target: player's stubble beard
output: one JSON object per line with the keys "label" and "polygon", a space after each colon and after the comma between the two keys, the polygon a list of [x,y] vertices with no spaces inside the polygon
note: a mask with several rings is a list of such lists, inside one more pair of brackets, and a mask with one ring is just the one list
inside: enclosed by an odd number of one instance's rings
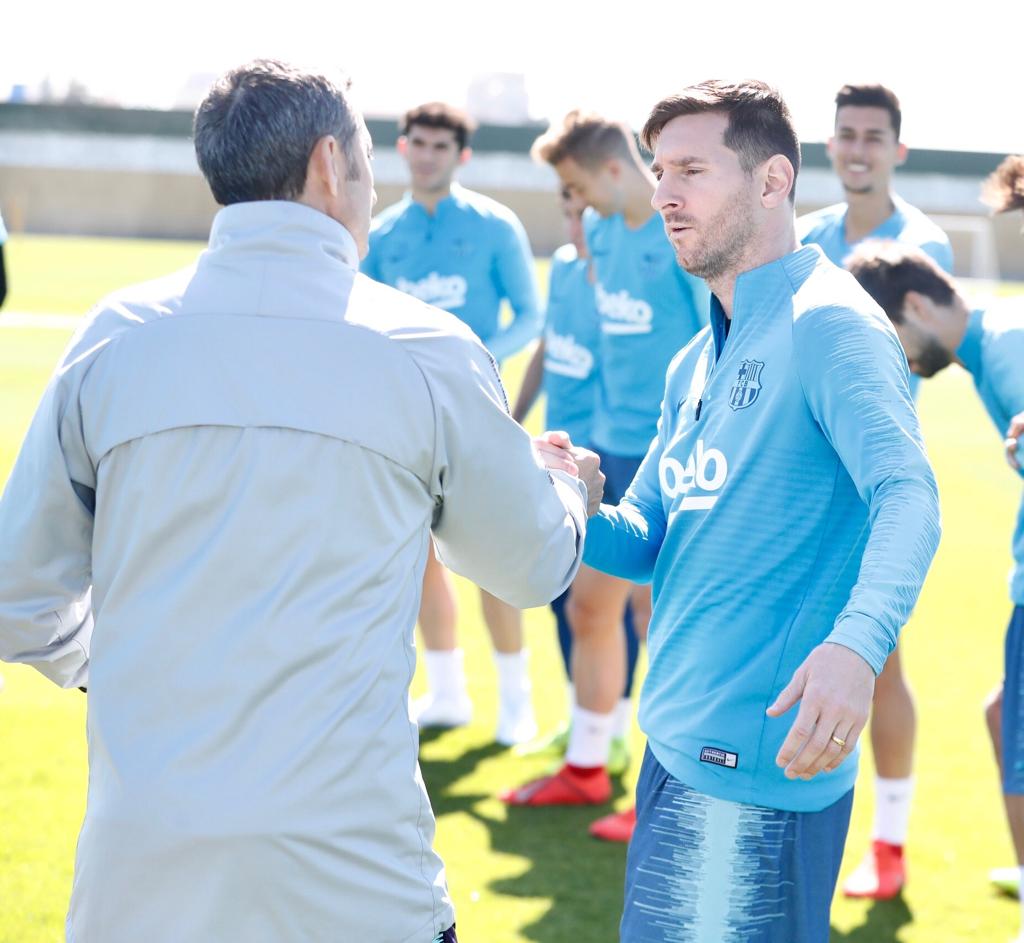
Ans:
{"label": "player's stubble beard", "polygon": [[696,245],[687,251],[676,249],[677,263],[690,274],[704,279],[710,283],[716,281],[729,272],[742,270],[742,261],[755,234],[755,226],[750,197],[746,188],[740,186],[718,212],[705,223],[699,223],[695,218],[684,213],[670,214],[664,220],[667,226],[676,223],[693,226],[701,236]]}
{"label": "player's stubble beard", "polygon": [[952,361],[952,356],[939,342],[932,337],[928,337],[923,343],[922,349],[914,361],[916,374],[924,378],[930,378],[949,365]]}

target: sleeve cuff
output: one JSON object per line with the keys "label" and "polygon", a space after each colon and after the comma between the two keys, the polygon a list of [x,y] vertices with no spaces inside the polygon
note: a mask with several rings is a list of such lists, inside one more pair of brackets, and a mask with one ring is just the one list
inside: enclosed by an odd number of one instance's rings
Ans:
{"label": "sleeve cuff", "polygon": [[833,630],[824,641],[845,647],[859,655],[869,664],[876,676],[880,674],[895,645],[887,632],[876,622],[868,617],[858,615],[842,617],[837,621]]}

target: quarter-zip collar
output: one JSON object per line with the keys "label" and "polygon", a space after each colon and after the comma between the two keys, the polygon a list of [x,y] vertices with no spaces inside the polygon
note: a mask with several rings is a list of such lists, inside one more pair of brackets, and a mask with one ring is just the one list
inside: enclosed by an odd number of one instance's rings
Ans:
{"label": "quarter-zip collar", "polygon": [[711,298],[711,325],[715,348],[715,361],[720,358],[726,337],[747,329],[761,317],[774,315],[779,309],[772,302],[780,293],[795,294],[825,256],[816,244],[801,247],[782,257],[742,273],[736,279],[733,296],[733,308],[731,322],[727,327],[724,309],[715,294]]}

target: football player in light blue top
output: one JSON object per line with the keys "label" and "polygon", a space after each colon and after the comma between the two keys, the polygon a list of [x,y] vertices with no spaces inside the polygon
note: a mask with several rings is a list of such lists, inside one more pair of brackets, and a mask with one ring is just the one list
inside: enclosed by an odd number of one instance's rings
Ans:
{"label": "football player in light blue top", "polygon": [[[600,373],[599,398],[592,439],[606,477],[605,497],[617,501],[633,478],[656,430],[666,368],[674,355],[706,323],[708,294],[705,284],[678,268],[658,217],[650,205],[655,183],[627,126],[599,115],[573,111],[534,144],[534,156],[552,165],[571,196],[592,208],[585,219],[587,243],[593,260],[595,301],[600,320]],[[572,587],[568,610],[574,637],[574,673],[577,701],[565,766],[552,776],[509,794],[510,802],[533,805],[606,801],[611,788],[606,769],[617,724],[629,714],[629,646],[623,687],[622,619],[629,599],[635,628],[643,635],[651,611],[649,590],[583,567]],[[595,824],[591,832],[601,838],[628,840],[635,820],[632,811]]]}
{"label": "football player in light blue top", "polygon": [[[475,126],[465,112],[436,101],[412,109],[403,117],[397,147],[410,168],[411,188],[401,201],[382,211],[373,221],[368,254],[360,269],[373,278],[451,312],[471,328],[498,361],[517,352],[539,334],[540,322],[533,258],[524,229],[512,211],[494,200],[454,184],[454,172],[471,158],[469,139]],[[448,572],[429,554],[419,621],[424,643],[429,692],[414,705],[420,726],[452,727],[469,723],[472,712],[456,631],[457,611],[455,592]],[[505,745],[525,742],[537,734],[519,612],[482,590],[482,608],[492,638],[499,685],[499,705],[496,740]],[[500,323],[501,305],[507,300],[512,310],[512,322],[503,328]]]}
{"label": "football player in light blue top", "polygon": [[[582,208],[563,190],[561,203],[570,242],[556,249],[551,261],[544,331],[527,367],[512,414],[516,421],[523,423],[542,389],[545,397],[545,429],[567,432],[573,442],[582,444],[591,442],[599,376],[599,326],[592,282],[591,265],[582,222]],[[575,690],[572,680],[572,634],[565,611],[569,594],[568,590],[551,603],[568,683],[568,717],[575,703]],[[569,725],[567,720],[552,732],[517,751],[526,756],[553,751],[564,752],[568,743]]]}
{"label": "football player in light blue top", "polygon": [[851,811],[858,737],[868,717],[873,685],[918,595],[939,538],[938,496],[909,389],[907,362],[888,319],[848,274],[796,239],[792,200],[800,149],[788,110],[776,91],[758,81],[732,85],[712,80],[657,103],[643,131],[660,181],[654,199],[681,266],[709,282],[712,323],[675,358],[669,370],[658,432],[624,500],[593,518],[584,551],[587,563],[631,580],[653,580],[649,672],[641,694],[640,723],[650,742],[637,788],[637,826],[629,850],[622,941],[756,940],[760,943],[821,943],[828,938],[829,911]]}
{"label": "football player in light blue top", "polygon": [[[818,244],[833,263],[840,266],[862,240],[884,238],[919,247],[951,274],[954,261],[949,239],[924,213],[902,200],[893,190],[893,172],[907,160],[907,146],[901,142],[901,108],[896,94],[882,85],[845,85],[837,92],[834,135],[827,144],[833,166],[846,194],[846,201],[799,218],[798,235],[804,244]],[[872,847],[843,887],[847,896],[889,900],[899,892],[906,880],[904,849],[911,811],[913,756],[916,722],[913,699],[903,672],[897,647],[878,680],[870,725],[872,751],[876,770],[875,791],[876,797]],[[911,376],[911,392],[916,396],[919,378]]]}
{"label": "football player in light blue top", "polygon": [[[532,254],[523,225],[510,209],[488,197],[462,187],[452,180],[456,168],[471,159],[468,137],[474,129],[467,115],[443,103],[429,103],[407,112],[397,148],[409,164],[412,186],[404,198],[376,215],[370,237],[370,251],[360,269],[366,274],[456,315],[476,333],[499,362],[520,350],[540,333],[540,317]],[[503,327],[500,322],[501,304],[507,300],[512,310],[511,324]]]}
{"label": "football player in light blue top", "polygon": [[[922,251],[894,242],[865,243],[847,262],[852,273],[889,315],[904,347],[912,371],[928,378],[955,361],[970,372],[978,394],[1000,437],[1010,437],[1013,417],[1024,410],[1024,302],[1020,299],[1006,300],[986,310],[973,310],[951,279]],[[1013,541],[1014,565],[1010,580],[1010,594],[1013,607],[1006,636],[1004,684],[995,693],[986,712],[1001,771],[1004,797],[1019,867],[1024,865],[1024,724],[1020,723],[1024,704],[1024,504],[1022,500]],[[1021,444],[1018,440],[1010,462],[1023,477]],[[1024,919],[1019,940],[1024,942]]]}

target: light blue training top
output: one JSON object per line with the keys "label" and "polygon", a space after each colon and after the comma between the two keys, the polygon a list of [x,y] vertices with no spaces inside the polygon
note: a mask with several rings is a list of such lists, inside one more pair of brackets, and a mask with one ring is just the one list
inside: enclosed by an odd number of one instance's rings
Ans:
{"label": "light blue training top", "polygon": [[628,228],[622,213],[604,218],[595,213],[585,214],[587,244],[595,267],[594,291],[600,320],[600,377],[598,407],[595,419],[593,442],[597,448],[622,457],[643,457],[656,431],[666,370],[674,355],[707,323],[708,291],[704,282],[682,271],[657,213],[638,229]]}
{"label": "light blue training top", "polygon": [[650,668],[641,696],[640,723],[659,762],[677,779],[706,794],[729,800],[797,811],[816,811],[833,804],[854,785],[856,758],[809,781],[788,781],[774,760],[796,716],[796,708],[777,720],[764,714],[814,647],[827,640],[851,648],[879,673],[914,605],[939,539],[938,496],[909,391],[906,359],[888,319],[849,274],[834,267],[816,247],[806,247],[738,277],[731,324],[712,297],[712,324],[675,358],[669,371],[658,434],[623,502],[592,518],[583,561],[629,581],[653,581],[653,613],[649,635]]}
{"label": "light blue training top", "polygon": [[[800,217],[797,221],[797,234],[802,244],[817,244],[835,265],[843,267],[846,259],[861,241],[872,239],[886,239],[918,247],[932,258],[946,273],[953,274],[953,254],[949,239],[945,232],[924,213],[895,194],[891,194],[894,207],[892,214],[863,240],[852,243],[847,242],[845,228],[848,205],[844,201]],[[911,374],[910,386],[915,399],[922,378]]]}
{"label": "light blue training top", "polygon": [[566,244],[556,250],[552,258],[549,279],[549,290],[544,336],[543,388],[546,396],[546,428],[566,431],[574,443],[584,445],[590,444],[598,386],[599,327],[593,288],[588,278],[589,260],[580,258],[574,245]]}
{"label": "light blue training top", "polygon": [[[517,352],[539,334],[541,321],[532,254],[523,225],[509,208],[483,195],[453,184],[450,195],[439,202],[433,215],[408,194],[374,218],[369,238],[369,250],[360,270],[371,277],[454,314],[472,329],[499,362]],[[499,318],[501,303],[507,298],[514,318],[510,324],[501,328]]]}
{"label": "light blue training top", "polygon": [[[986,311],[976,310],[971,313],[966,333],[957,351],[957,356],[972,375],[977,391],[996,428],[1000,438],[1004,436],[1012,417],[1024,411],[1024,306],[1019,299],[999,304]],[[1010,580],[1011,598],[1016,605],[1024,605],[1024,500],[1022,502],[1013,539],[1014,568]],[[1018,459],[1024,462],[1024,444],[1018,448]]]}
{"label": "light blue training top", "polygon": [[[895,194],[891,194],[894,207],[892,214],[864,239],[885,239],[916,246],[930,256],[942,269],[951,274],[953,270],[953,254],[949,239],[945,232],[924,213]],[[804,245],[813,243],[821,246],[826,256],[836,265],[842,267],[847,257],[862,240],[851,244],[846,240],[845,227],[848,204],[841,202],[800,217],[797,221],[797,236]]]}

